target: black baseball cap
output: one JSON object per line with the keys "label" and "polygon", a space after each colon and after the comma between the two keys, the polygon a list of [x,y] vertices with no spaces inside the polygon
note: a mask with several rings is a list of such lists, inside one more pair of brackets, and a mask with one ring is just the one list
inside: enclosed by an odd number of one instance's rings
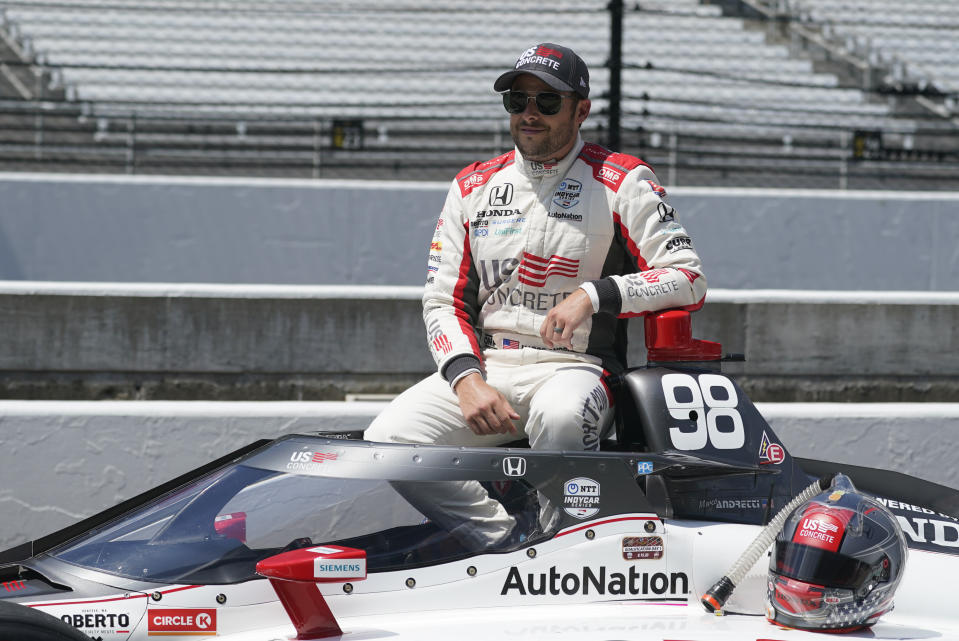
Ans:
{"label": "black baseball cap", "polygon": [[573,51],[566,47],[551,43],[542,43],[529,48],[517,59],[514,69],[499,76],[494,83],[494,90],[498,92],[509,90],[515,78],[520,75],[526,73],[533,75],[559,91],[575,92],[583,98],[588,98],[589,90],[589,73],[585,62]]}

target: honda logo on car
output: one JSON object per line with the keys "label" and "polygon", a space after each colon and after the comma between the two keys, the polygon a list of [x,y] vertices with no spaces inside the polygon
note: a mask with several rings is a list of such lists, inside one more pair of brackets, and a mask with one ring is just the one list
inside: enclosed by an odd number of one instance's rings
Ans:
{"label": "honda logo on car", "polygon": [[151,609],[148,613],[148,635],[152,636],[187,635],[208,635],[215,634],[217,628],[216,609]]}
{"label": "honda logo on car", "polygon": [[591,517],[599,511],[600,499],[600,485],[595,480],[583,477],[577,477],[566,482],[564,488],[564,509],[566,513],[576,518],[583,519]]}
{"label": "honda logo on car", "polygon": [[505,457],[503,460],[503,471],[506,476],[515,477],[521,477],[525,475],[526,471],[526,461],[521,457]]}

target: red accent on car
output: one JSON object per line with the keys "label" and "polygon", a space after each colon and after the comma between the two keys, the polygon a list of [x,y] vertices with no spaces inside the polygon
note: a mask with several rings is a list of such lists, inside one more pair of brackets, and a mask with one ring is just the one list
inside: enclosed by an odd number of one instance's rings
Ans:
{"label": "red accent on car", "polygon": [[246,543],[246,518],[247,516],[245,512],[236,512],[234,513],[222,514],[217,516],[214,521],[214,528],[216,533],[226,538],[234,539],[243,543]]}
{"label": "red accent on car", "polygon": [[682,310],[669,310],[667,311],[648,314],[645,318],[645,340],[648,353],[648,361],[657,362],[702,361],[720,360],[722,347],[720,343],[692,338],[690,312]]}
{"label": "red accent on car", "polygon": [[327,637],[342,635],[342,631],[317,586],[312,583],[302,583],[269,579],[297,632],[296,640],[321,639]]}
{"label": "red accent on car", "polygon": [[[296,640],[319,639],[343,634],[340,627],[316,583],[357,581],[366,579],[366,553],[362,550],[331,545],[296,549],[270,557],[259,562],[255,572],[269,579],[297,632]],[[337,564],[345,570],[329,570],[325,567]]]}

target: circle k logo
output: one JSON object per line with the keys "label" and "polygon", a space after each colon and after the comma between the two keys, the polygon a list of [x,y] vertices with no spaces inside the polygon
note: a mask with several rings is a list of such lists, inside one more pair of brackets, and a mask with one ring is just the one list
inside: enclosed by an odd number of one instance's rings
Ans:
{"label": "circle k logo", "polygon": [[215,634],[217,629],[216,609],[170,608],[151,608],[148,614],[148,636],[160,635],[195,634],[202,632]]}
{"label": "circle k logo", "polygon": [[210,628],[212,625],[212,618],[209,614],[205,613],[199,613],[196,618],[196,626],[201,629],[205,630]]}

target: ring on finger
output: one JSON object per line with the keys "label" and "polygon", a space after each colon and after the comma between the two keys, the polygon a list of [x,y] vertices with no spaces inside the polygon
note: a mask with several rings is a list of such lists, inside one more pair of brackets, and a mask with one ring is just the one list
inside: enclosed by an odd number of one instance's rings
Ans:
{"label": "ring on finger", "polygon": [[564,331],[564,327],[563,327],[556,325],[553,328],[553,332],[556,333],[561,333]]}

